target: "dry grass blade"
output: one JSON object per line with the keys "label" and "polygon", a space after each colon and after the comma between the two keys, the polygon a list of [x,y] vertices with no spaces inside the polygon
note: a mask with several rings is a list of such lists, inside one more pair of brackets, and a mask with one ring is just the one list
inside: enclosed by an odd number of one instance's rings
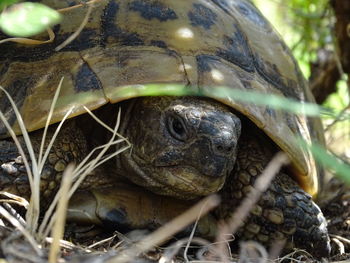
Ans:
{"label": "dry grass blade", "polygon": [[33,237],[22,225],[18,220],[14,217],[4,208],[0,205],[0,214],[10,222],[15,228],[19,230],[28,241],[33,248],[37,254],[37,255],[41,256],[42,255],[42,251],[39,249],[39,245],[38,245]]}
{"label": "dry grass blade", "polygon": [[340,255],[345,254],[345,247],[344,245],[339,239],[335,238],[331,238],[331,241],[335,243],[338,247],[338,250]]}
{"label": "dry grass blade", "polygon": [[72,183],[73,179],[73,175],[74,165],[68,165],[64,172],[60,189],[60,199],[58,203],[56,212],[55,221],[52,231],[53,242],[50,248],[49,259],[49,263],[53,263],[57,262],[60,250],[60,241],[63,237],[67,211],[68,204],[69,198],[68,193]]}
{"label": "dry grass blade", "polygon": [[[7,209],[8,212],[21,224],[25,227],[26,226],[26,222],[25,221],[22,217],[10,204],[10,202],[4,202],[3,205],[4,208]],[[12,203],[16,204],[18,203],[14,202]]]}
{"label": "dry grass blade", "polygon": [[117,234],[114,234],[114,235],[110,237],[97,242],[95,242],[91,245],[86,248],[91,249],[99,246],[106,243],[111,241],[115,239],[117,236]]}
{"label": "dry grass blade", "polygon": [[49,39],[45,41],[32,39],[26,38],[7,38],[0,41],[0,45],[1,44],[8,42],[13,42],[21,44],[30,45],[40,45],[50,43],[55,39],[55,35],[51,28],[48,28],[47,30],[49,37]]}
{"label": "dry grass blade", "polygon": [[[262,173],[257,179],[254,184],[253,188],[248,194],[241,204],[236,210],[226,224],[222,225],[218,237],[218,241],[226,241],[228,235],[236,233],[239,227],[243,224],[244,220],[248,215],[258,201],[262,193],[266,191],[274,177],[277,174],[281,167],[289,162],[287,155],[279,151],[267,166]],[[220,251],[223,251],[222,256],[222,261],[227,261],[228,256],[225,252],[224,242],[219,242],[218,245]]]}
{"label": "dry grass blade", "polygon": [[90,1],[78,4],[65,8],[58,9],[57,11],[62,13],[65,12],[78,8],[80,8],[87,5],[91,5],[95,3],[97,3],[101,1],[104,1],[102,0],[92,0]]}
{"label": "dry grass blade", "polygon": [[38,184],[36,188],[34,183],[39,181],[38,167],[33,148],[27,131],[20,113],[15,103],[10,95],[4,88],[0,86],[0,89],[4,92],[8,99],[13,109],[15,114],[26,146],[30,157],[32,166],[30,167],[27,159],[23,149],[17,137],[2,112],[0,112],[0,118],[5,125],[8,131],[16,145],[21,156],[22,156],[24,164],[26,168],[27,174],[32,192],[30,203],[27,214],[27,221],[30,231],[35,231],[37,223],[39,216],[39,210],[40,204],[39,195],[33,190],[39,187]]}
{"label": "dry grass blade", "polygon": [[7,202],[11,200],[15,202],[19,205],[22,206],[27,209],[29,205],[29,202],[25,199],[21,197],[4,191],[0,191],[0,195],[2,195],[8,198],[10,198],[3,201]]}
{"label": "dry grass blade", "polygon": [[[71,190],[70,195],[74,193],[80,184],[91,171],[104,162],[113,157],[130,148],[131,146],[130,142],[125,138],[120,135],[117,131],[120,125],[121,113],[119,109],[116,123],[114,128],[112,132],[112,136],[108,143],[103,146],[102,149],[96,157],[88,163],[87,162],[88,159],[86,158],[82,161],[80,165],[76,168],[74,172],[75,176],[74,178],[79,177],[73,186]],[[127,146],[117,150],[107,158],[103,159],[105,154],[109,148],[113,145],[117,143],[121,143],[122,142],[126,142]],[[91,112],[89,112],[93,117],[97,119],[97,117]],[[121,139],[115,140],[115,137],[121,137]],[[99,122],[103,123],[100,119]],[[80,166],[83,164],[85,167]],[[105,123],[104,126],[108,126]],[[100,146],[96,148],[101,148]]]}
{"label": "dry grass blade", "polygon": [[[90,161],[88,161],[92,155],[91,151],[85,159],[73,170],[72,174],[74,182],[68,193],[68,196],[71,197],[76,190],[89,173],[104,161],[107,159],[104,159],[100,162],[107,150],[114,144],[126,141],[128,145],[127,146],[117,150],[111,156],[107,157],[110,158],[121,153],[130,147],[130,145],[125,138],[115,140],[115,136],[121,136],[117,133],[120,123],[121,115],[121,111],[119,111],[116,124],[113,130],[113,134],[109,142],[103,146],[97,147],[101,150],[97,156]],[[46,212],[43,220],[39,228],[38,233],[41,238],[47,237],[52,227],[54,220],[55,216],[54,210],[59,200],[59,196],[60,195],[56,194],[55,198]],[[90,112],[97,120],[98,118]],[[96,149],[93,149],[92,152],[96,151]],[[98,121],[102,122],[101,120]]]}
{"label": "dry grass blade", "polygon": [[283,250],[287,241],[285,240],[276,240],[271,246],[269,250],[269,259],[273,260],[278,259],[278,258]]}
{"label": "dry grass blade", "polygon": [[36,230],[38,223],[40,207],[40,178],[42,169],[47,158],[54,141],[63,123],[68,117],[73,109],[74,108],[70,109],[64,117],[60,124],[56,130],[45,152],[44,156],[42,156],[43,148],[44,147],[46,134],[51,118],[61,87],[63,79],[62,78],[56,90],[53,101],[51,105],[47,122],[45,126],[44,133],[40,147],[38,159],[36,157],[31,142],[30,138],[26,129],[20,113],[15,103],[9,94],[1,87],[0,87],[7,96],[16,115],[17,121],[20,127],[25,144],[28,151],[31,162],[31,169],[30,167],[21,145],[18,140],[7,121],[4,117],[2,113],[0,113],[0,117],[5,124],[15,143],[23,160],[25,166],[27,171],[27,175],[29,179],[30,186],[31,192],[31,201],[28,208],[26,216],[28,225],[28,229],[32,230],[31,231],[33,235]]}
{"label": "dry grass blade", "polygon": [[73,41],[80,33],[84,28],[88,21],[93,8],[93,5],[89,5],[88,10],[81,24],[75,32],[65,40],[65,41],[55,48],[55,51],[59,51]]}
{"label": "dry grass blade", "polygon": [[[39,199],[40,197],[40,181],[41,173],[47,158],[49,154],[55,140],[65,121],[70,115],[74,109],[74,106],[70,108],[64,116],[63,118],[56,129],[46,149],[44,156],[42,158],[42,153],[45,142],[46,133],[50,122],[51,121],[51,117],[57,101],[59,93],[60,93],[61,87],[63,81],[63,77],[62,77],[57,88],[54,96],[53,101],[50,107],[49,116],[48,114],[47,122],[44,129],[44,135],[41,142],[38,159],[37,164],[37,176],[34,176],[34,183],[32,188],[31,186],[32,195],[38,196]],[[36,231],[38,223],[38,218],[35,218],[35,223],[33,226],[34,230]],[[43,239],[44,238],[39,235],[39,239]],[[34,162],[33,158],[31,162]],[[27,211],[30,213],[31,210]]]}
{"label": "dry grass blade", "polygon": [[[61,78],[53,98],[50,108],[45,126],[43,131],[42,140],[40,146],[39,154],[38,159],[39,166],[39,171],[41,171],[43,166],[46,159],[45,156],[43,159],[43,154],[46,136],[47,134],[48,128],[50,124],[55,106],[61,89],[64,78],[63,76],[62,78]],[[50,152],[48,151],[52,148],[49,146],[46,152]],[[54,140],[55,139],[50,140],[53,142]]]}
{"label": "dry grass blade", "polygon": [[202,208],[198,215],[194,225],[192,228],[192,230],[188,239],[188,241],[185,248],[183,255],[185,262],[189,262],[188,258],[187,256],[190,245],[193,240],[193,239],[195,232],[196,229],[198,224],[199,219],[202,217]]}
{"label": "dry grass blade", "polygon": [[[166,248],[162,256],[159,260],[160,263],[164,263],[171,262],[180,249],[185,246],[187,247],[189,243],[195,243],[205,247],[203,248],[208,248],[211,244],[210,242],[204,239],[196,237],[195,238],[191,237],[187,238],[184,238],[177,241]],[[190,262],[187,257],[186,252],[187,254],[187,251],[183,253],[186,255],[184,258],[186,262]]]}
{"label": "dry grass blade", "polygon": [[330,238],[331,237],[335,238],[341,241],[350,245],[350,240],[341,236],[332,234],[330,234]]}
{"label": "dry grass blade", "polygon": [[295,262],[299,263],[304,262],[312,262],[311,260],[312,256],[306,251],[301,249],[298,249],[293,252],[286,255],[278,259],[280,260],[277,261],[282,262],[286,261],[289,262]]}
{"label": "dry grass blade", "polygon": [[[77,249],[75,250],[79,249],[79,247],[68,241],[64,240],[60,240],[59,243],[60,247],[65,249],[72,250]],[[49,244],[52,244],[53,242],[53,238],[49,237],[44,240]],[[84,249],[85,252],[91,252],[90,250]]]}
{"label": "dry grass blade", "polygon": [[122,251],[118,256],[114,257],[107,261],[107,263],[118,263],[131,262],[134,258],[143,253],[167,240],[172,236],[197,219],[199,213],[203,213],[201,214],[204,215],[214,208],[220,203],[220,198],[216,195],[212,195],[205,198],[188,210],[161,227],[141,240],[134,244],[134,246],[129,249]]}
{"label": "dry grass blade", "polygon": [[256,242],[252,241],[247,241],[245,242],[241,242],[240,245],[240,254],[239,252],[240,257],[238,263],[248,263],[252,262],[261,263],[265,263],[267,262],[268,254],[266,250],[263,246]]}

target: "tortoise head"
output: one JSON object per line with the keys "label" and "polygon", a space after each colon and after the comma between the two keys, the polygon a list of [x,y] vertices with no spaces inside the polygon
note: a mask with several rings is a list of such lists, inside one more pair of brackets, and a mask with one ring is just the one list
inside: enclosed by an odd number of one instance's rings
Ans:
{"label": "tortoise head", "polygon": [[129,119],[125,124],[122,131],[133,145],[131,153],[122,153],[120,160],[123,173],[136,184],[143,186],[156,193],[186,199],[190,199],[216,192],[220,189],[233,168],[236,157],[237,145],[241,129],[240,119],[231,112],[229,108],[209,99],[194,97],[145,97],[134,100],[128,113]]}

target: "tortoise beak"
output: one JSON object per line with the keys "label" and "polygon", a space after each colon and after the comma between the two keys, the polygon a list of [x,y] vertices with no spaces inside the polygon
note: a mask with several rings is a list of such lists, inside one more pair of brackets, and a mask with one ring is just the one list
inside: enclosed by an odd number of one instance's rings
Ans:
{"label": "tortoise beak", "polygon": [[192,144],[185,150],[178,151],[178,149],[164,149],[163,151],[154,162],[154,166],[159,167],[173,167],[177,166],[182,167],[190,167],[194,168],[197,172],[199,176],[203,176],[215,178],[227,176],[232,170],[236,159],[235,155],[235,151],[236,147],[232,147],[230,153],[221,154],[221,149],[219,149],[219,153],[216,152],[217,145],[213,145],[207,138],[201,138]]}

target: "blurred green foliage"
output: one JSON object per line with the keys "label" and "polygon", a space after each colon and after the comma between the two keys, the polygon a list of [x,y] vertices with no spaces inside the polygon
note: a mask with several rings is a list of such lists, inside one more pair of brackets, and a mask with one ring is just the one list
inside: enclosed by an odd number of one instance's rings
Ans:
{"label": "blurred green foliage", "polygon": [[[298,62],[306,78],[310,77],[310,64],[317,59],[317,52],[322,49],[335,51],[335,42],[333,34],[333,29],[335,21],[335,17],[329,4],[329,0],[291,0],[287,1],[279,0],[252,0],[256,5],[274,26],[284,39],[287,45],[289,46]],[[326,106],[340,111],[349,104],[349,91],[345,81],[339,81],[337,89],[337,93],[332,94],[325,104]],[[343,80],[347,77],[343,75]]]}
{"label": "blurred green foliage", "polygon": [[0,0],[0,11],[1,11],[6,8],[6,7],[11,5],[19,1],[17,0]]}
{"label": "blurred green foliage", "polygon": [[267,17],[284,39],[297,59],[303,72],[307,78],[310,74],[310,62],[316,60],[317,51],[322,48],[333,50],[333,42],[331,34],[331,30],[334,20],[329,4],[329,0],[291,0],[287,1],[281,0],[253,0],[254,2],[261,11]]}
{"label": "blurred green foliage", "polygon": [[[311,63],[316,62],[318,51],[323,50],[332,51],[336,53],[336,41],[333,28],[336,19],[328,0],[253,0],[256,5],[261,11],[270,21],[281,35],[292,51],[300,66],[303,73],[307,79],[310,75]],[[350,95],[348,86],[346,83],[348,77],[344,74],[341,79],[337,84],[337,91],[329,96],[323,105],[333,111],[338,113],[338,116],[330,115],[321,115],[325,125],[328,148],[339,156],[344,160],[350,160],[350,124],[349,115]],[[311,149],[318,160],[332,170],[339,174],[348,175],[344,180],[350,181],[349,165],[345,167],[334,155],[327,155],[325,151],[317,147]]]}
{"label": "blurred green foliage", "polygon": [[338,111],[340,111],[342,110],[350,104],[350,99],[348,91],[348,88],[345,80],[342,80],[338,82],[337,88],[337,92],[330,95],[327,99],[324,104],[327,107],[332,108]]}
{"label": "blurred green foliage", "polygon": [[59,23],[61,16],[56,10],[52,9],[47,6],[40,3],[25,2],[17,4],[12,5],[8,7],[6,6],[13,3],[17,1],[11,0],[0,0],[0,9],[6,7],[0,14],[0,29],[5,33],[10,36],[15,37],[28,37],[33,36],[42,32],[53,25]]}

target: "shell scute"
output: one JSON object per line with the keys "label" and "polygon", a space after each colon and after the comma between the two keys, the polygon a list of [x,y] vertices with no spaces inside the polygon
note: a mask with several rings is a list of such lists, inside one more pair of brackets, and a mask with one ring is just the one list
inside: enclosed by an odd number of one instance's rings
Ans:
{"label": "shell scute", "polygon": [[258,26],[271,30],[271,28],[265,17],[262,16],[260,12],[258,12],[256,8],[251,5],[250,3],[242,1],[237,1],[235,4],[236,7],[239,12],[248,19]]}
{"label": "shell scute", "polygon": [[[99,2],[93,9],[88,22],[78,37],[59,52],[55,52],[54,48],[61,43],[77,29],[83,20],[82,9],[77,8],[65,13],[63,22],[54,28],[56,36],[54,43],[32,47],[15,44],[5,44],[0,56],[0,84],[14,95],[28,129],[33,130],[43,127],[55,92],[61,77],[64,77],[61,93],[54,113],[53,122],[59,122],[70,107],[75,106],[73,116],[84,113],[83,105],[91,109],[95,109],[108,102],[117,102],[141,94],[136,92],[132,95],[126,95],[121,91],[128,86],[140,91],[148,84],[180,84],[225,103],[248,117],[267,134],[289,155],[298,171],[300,180],[305,189],[311,193],[317,192],[317,174],[314,162],[309,153],[299,147],[293,140],[295,134],[300,134],[309,142],[313,137],[322,140],[319,122],[257,105],[241,103],[229,94],[223,97],[217,95],[216,86],[226,86],[233,89],[257,91],[268,95],[273,94],[301,101],[313,101],[312,96],[300,71],[289,50],[268,22],[249,1],[239,0],[191,0],[185,1],[163,0],[111,0]],[[6,118],[13,124],[14,114],[4,95],[0,94],[1,110],[6,114]],[[71,0],[42,0],[43,3],[57,9],[70,6]],[[6,130],[0,122],[0,136],[5,136]],[[30,80],[23,77],[30,76]],[[43,39],[47,36],[38,36]]]}
{"label": "shell scute", "polygon": [[299,100],[301,99],[300,97],[301,93],[298,89],[298,85],[295,80],[283,78],[279,69],[276,65],[277,64],[273,64],[269,61],[265,61],[259,54],[255,54],[255,66],[257,70],[264,79],[274,85],[275,88],[281,91],[284,96],[287,97]]}
{"label": "shell scute", "polygon": [[143,1],[138,0],[134,1],[131,1],[128,5],[129,10],[137,12],[139,12],[142,17],[148,20],[154,19],[158,19],[160,21],[164,21],[177,19],[178,17],[173,9],[172,9],[158,1]]}
{"label": "shell scute", "polygon": [[130,32],[118,26],[117,18],[119,17],[120,4],[114,1],[109,1],[103,11],[101,15],[101,43],[104,47],[110,43],[117,43],[123,46],[133,46],[144,45],[144,41],[140,35],[135,32]]}
{"label": "shell scute", "polygon": [[189,11],[188,14],[189,20],[191,21],[191,25],[195,27],[197,26],[201,26],[205,29],[210,29],[212,25],[216,24],[217,18],[217,14],[210,9],[210,8],[205,6],[205,5],[197,3],[193,3],[193,10]]}
{"label": "shell scute", "polygon": [[233,24],[234,32],[231,36],[224,36],[223,39],[224,46],[226,47],[225,49],[219,48],[216,54],[226,60],[243,68],[248,72],[252,72],[255,70],[254,68],[252,55],[247,41],[245,35],[236,24]]}
{"label": "shell scute", "polygon": [[102,90],[102,85],[100,81],[97,76],[86,63],[83,63],[77,73],[74,77],[74,88],[75,92],[79,93],[80,92],[86,92],[92,90]]}

